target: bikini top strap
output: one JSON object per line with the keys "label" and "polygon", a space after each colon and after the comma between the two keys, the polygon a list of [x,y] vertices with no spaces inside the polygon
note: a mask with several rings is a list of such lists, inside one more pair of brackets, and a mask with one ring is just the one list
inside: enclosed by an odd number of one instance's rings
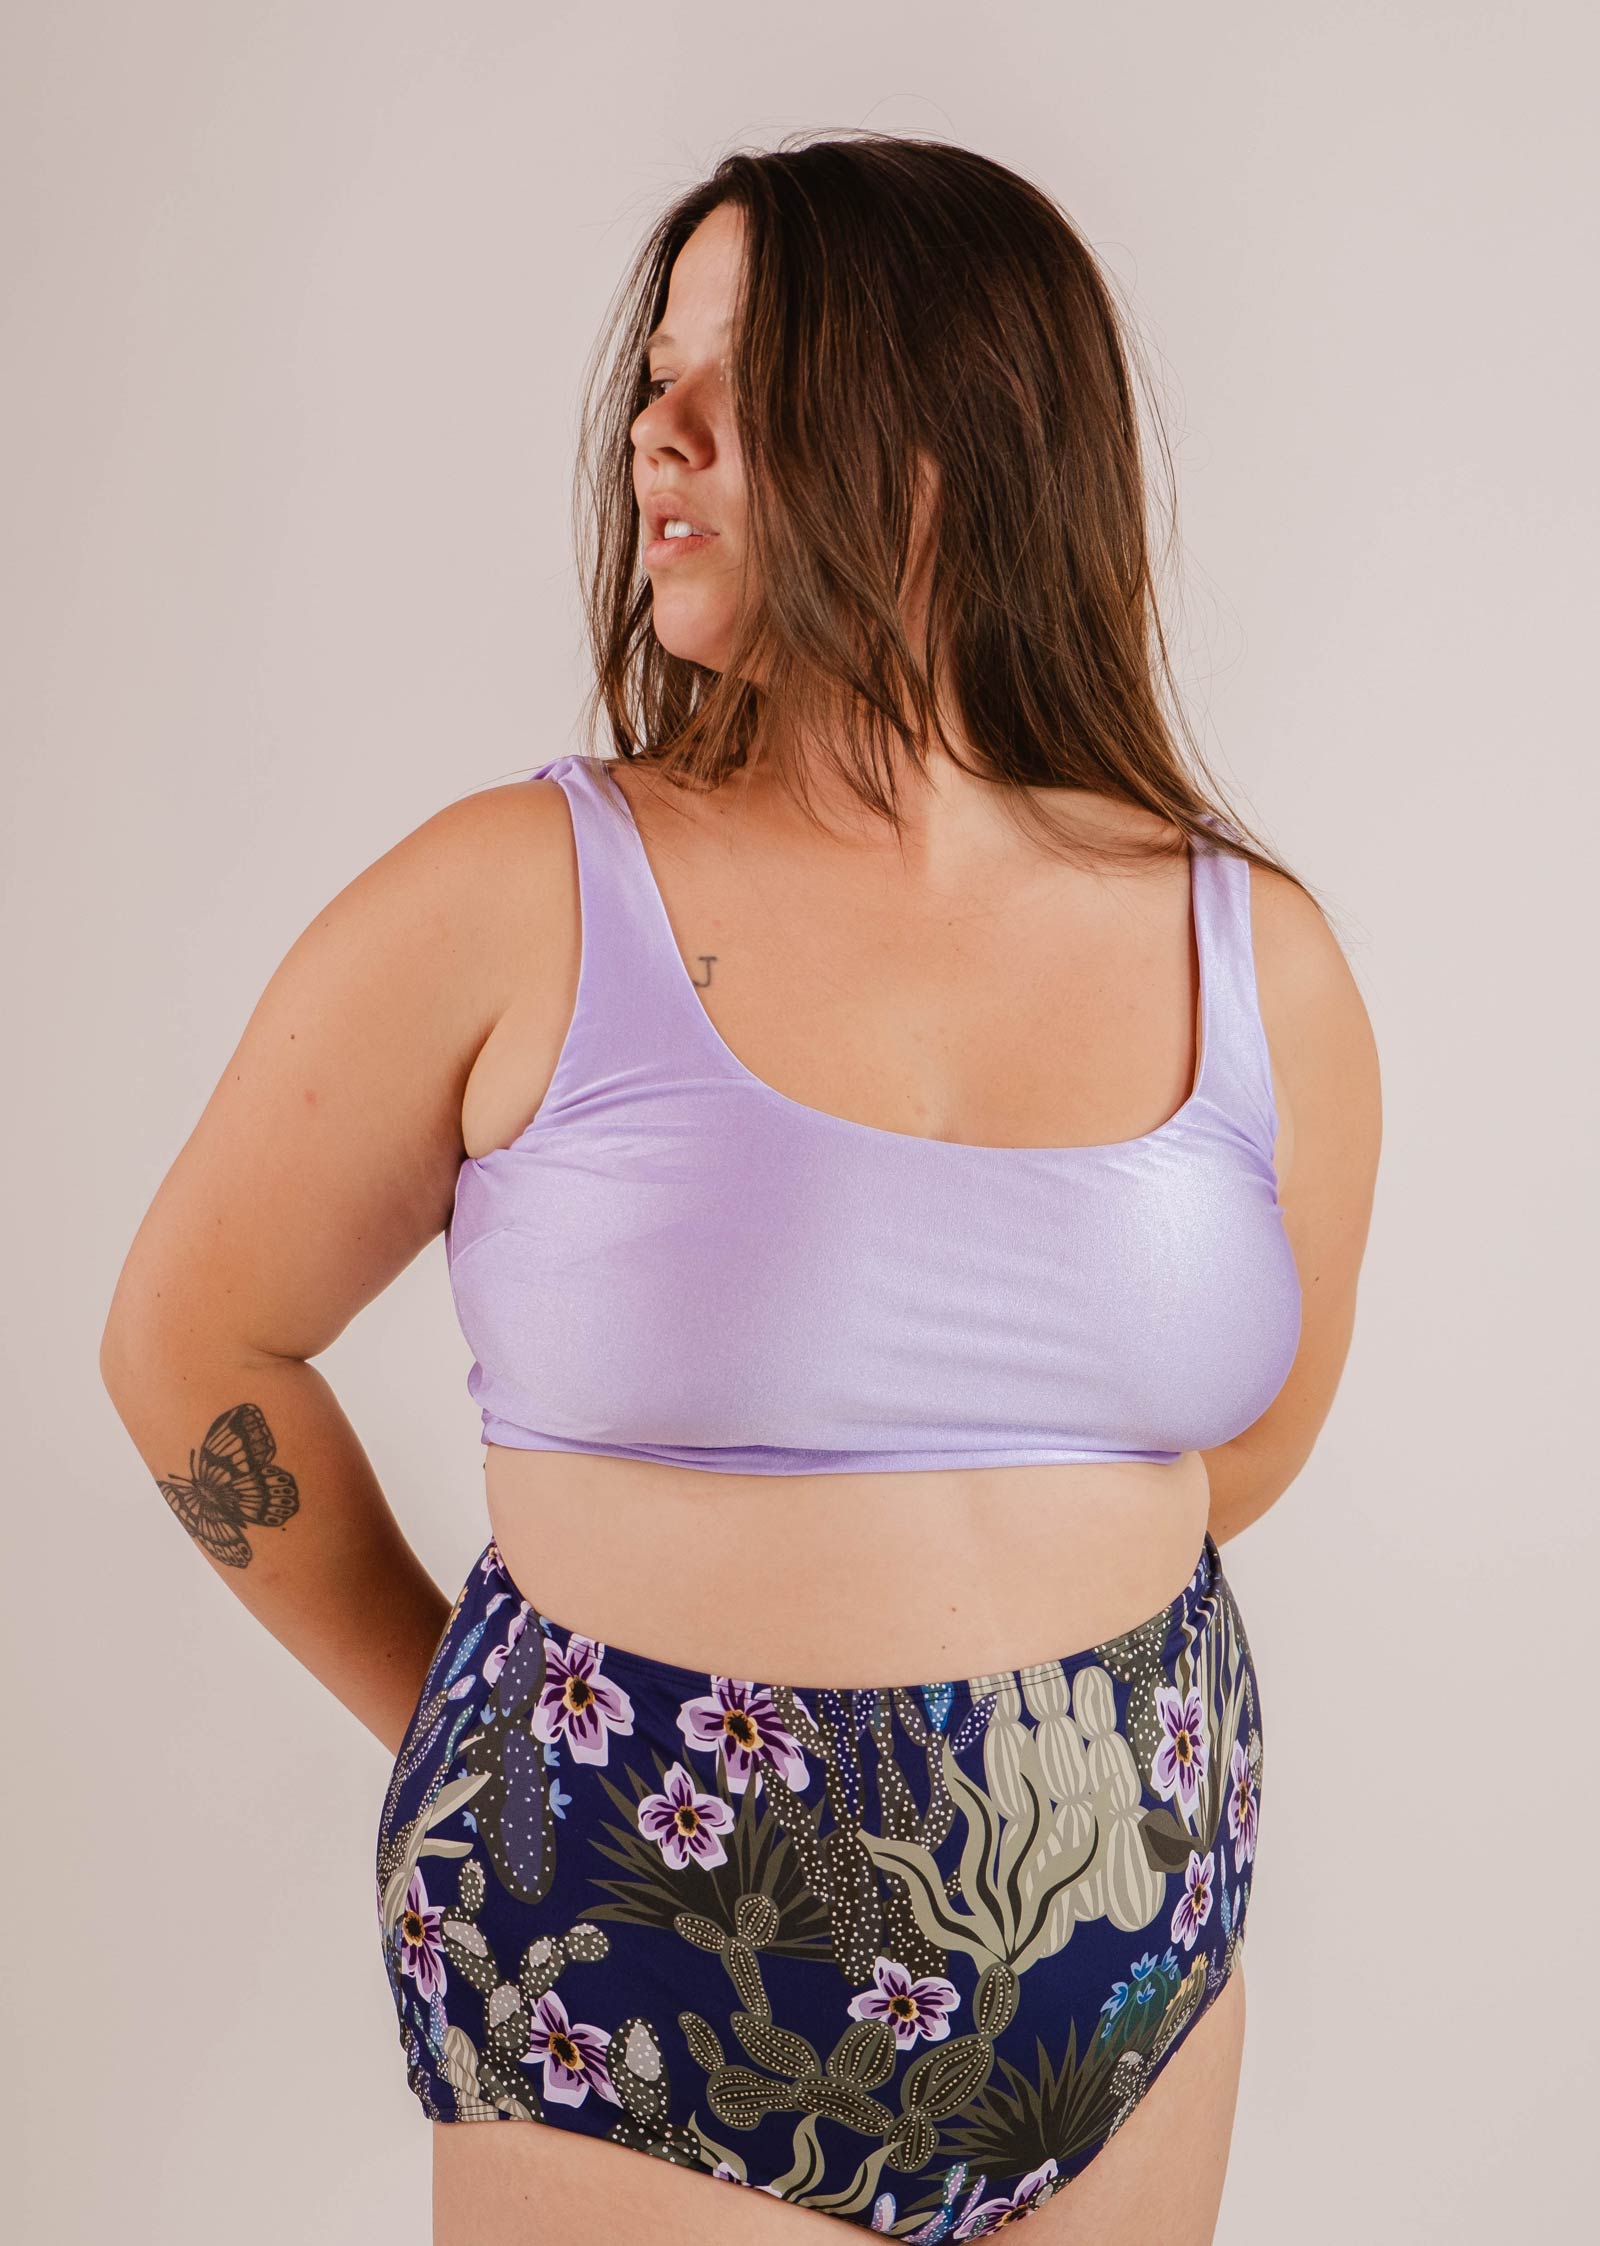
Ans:
{"label": "bikini top strap", "polygon": [[[636,1094],[643,1083],[706,1073],[707,1046],[686,1009],[697,1006],[630,808],[602,767],[605,759],[574,753],[554,758],[528,775],[557,781],[568,800],[577,863],[581,928],[580,970],[574,1015],[544,1105],[548,1109],[580,1095]],[[1194,912],[1202,987],[1202,1049],[1197,1095],[1228,1117],[1270,1164],[1279,1123],[1253,960],[1250,861],[1197,841],[1193,852]],[[1221,821],[1207,813],[1204,823],[1219,828]]]}
{"label": "bikini top strap", "polygon": [[664,947],[661,914],[630,809],[596,756],[568,753],[537,767],[527,778],[553,780],[562,788],[569,808],[577,867],[581,937],[579,981],[573,1016],[544,1105],[548,1109],[580,1094],[636,1093],[646,1077],[660,1077],[664,1065],[680,1074],[686,1058],[681,1005],[687,971],[675,950]]}
{"label": "bikini top strap", "polygon": [[[1193,866],[1198,941],[1202,947],[1202,1050],[1199,1089],[1213,1106],[1231,1118],[1271,1162],[1278,1128],[1269,1050],[1259,1002],[1252,934],[1252,867],[1249,861],[1223,848],[1196,842]],[[1206,814],[1206,824],[1226,832],[1217,816]]]}

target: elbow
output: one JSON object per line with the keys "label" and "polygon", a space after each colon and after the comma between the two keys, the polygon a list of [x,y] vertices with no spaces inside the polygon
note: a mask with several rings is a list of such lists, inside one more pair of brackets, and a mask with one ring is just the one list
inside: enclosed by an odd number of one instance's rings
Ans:
{"label": "elbow", "polygon": [[175,1337],[158,1299],[133,1290],[124,1274],[112,1299],[101,1332],[97,1362],[102,1385],[116,1405],[150,1380],[153,1369],[173,1362]]}
{"label": "elbow", "polygon": [[1309,1456],[1309,1446],[1259,1443],[1251,1446],[1243,1436],[1204,1454],[1210,1485],[1210,1528],[1219,1547],[1269,1512],[1294,1482]]}
{"label": "elbow", "polygon": [[119,1382],[125,1376],[131,1343],[130,1323],[125,1311],[119,1309],[118,1298],[114,1297],[102,1327],[98,1350],[98,1369],[103,1387],[115,1399]]}
{"label": "elbow", "polygon": [[98,1351],[98,1368],[102,1385],[114,1404],[118,1404],[136,1381],[141,1360],[138,1321],[113,1313],[103,1328]]}

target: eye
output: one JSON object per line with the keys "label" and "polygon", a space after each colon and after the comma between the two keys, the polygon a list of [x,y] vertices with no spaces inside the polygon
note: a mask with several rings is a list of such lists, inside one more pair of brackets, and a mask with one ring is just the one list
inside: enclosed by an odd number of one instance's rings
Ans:
{"label": "eye", "polygon": [[646,404],[653,404],[656,400],[656,393],[665,386],[666,381],[671,378],[646,378],[644,386]]}

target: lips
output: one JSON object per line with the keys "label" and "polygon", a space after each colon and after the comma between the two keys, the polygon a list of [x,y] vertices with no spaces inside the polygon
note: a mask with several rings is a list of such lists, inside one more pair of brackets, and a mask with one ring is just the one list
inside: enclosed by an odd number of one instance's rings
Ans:
{"label": "lips", "polygon": [[714,527],[703,524],[688,502],[676,496],[652,497],[646,511],[645,519],[652,539],[661,539],[665,534],[665,526],[669,521],[680,520],[695,525],[697,530],[708,535],[716,535]]}
{"label": "lips", "polygon": [[716,533],[692,534],[687,535],[661,536],[648,540],[643,547],[642,560],[645,567],[653,571],[684,562],[708,550],[715,539]]}

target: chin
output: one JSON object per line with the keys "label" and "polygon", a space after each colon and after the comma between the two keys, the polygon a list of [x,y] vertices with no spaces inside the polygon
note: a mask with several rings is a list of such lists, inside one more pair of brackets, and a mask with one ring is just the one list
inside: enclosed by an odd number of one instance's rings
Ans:
{"label": "chin", "polygon": [[670,599],[664,602],[658,596],[653,603],[652,626],[657,641],[669,654],[708,669],[721,671],[726,653],[726,636],[703,619],[687,613],[674,613],[674,604]]}

